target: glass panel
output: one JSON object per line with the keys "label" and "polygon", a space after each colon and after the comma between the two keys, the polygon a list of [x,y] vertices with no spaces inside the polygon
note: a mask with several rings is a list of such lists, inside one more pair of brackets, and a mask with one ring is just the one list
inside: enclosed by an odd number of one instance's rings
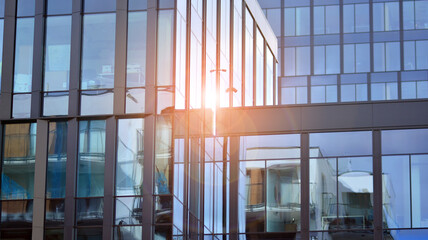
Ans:
{"label": "glass panel", "polygon": [[46,240],[62,240],[64,237],[64,230],[62,229],[45,229],[44,235],[45,239]]}
{"label": "glass panel", "polygon": [[314,73],[317,74],[325,74],[325,63],[326,65],[325,58],[325,46],[314,46]]}
{"label": "glass panel", "polygon": [[296,75],[296,49],[294,48],[285,48],[284,51],[284,65],[285,73],[283,73],[287,76],[292,76]]}
{"label": "glass panel", "polygon": [[142,198],[138,197],[122,197],[120,198],[116,198],[115,205],[115,219],[114,224],[119,226],[124,225],[138,225],[142,224]]}
{"label": "glass panel", "polygon": [[265,226],[265,195],[266,191],[265,186],[265,170],[266,170],[264,161],[254,161],[250,162],[240,162],[240,170],[244,173],[244,177],[240,180],[244,186],[245,190],[245,194],[244,199],[241,200],[245,206],[245,214],[245,232],[264,232]]}
{"label": "glass panel", "polygon": [[154,239],[159,240],[165,240],[172,239],[172,226],[170,225],[156,225],[154,231]]}
{"label": "glass panel", "polygon": [[302,35],[309,35],[310,31],[310,8],[308,7],[303,7],[301,8],[296,8],[296,34],[297,36]]}
{"label": "glass panel", "polygon": [[351,44],[346,44],[348,45],[344,45],[344,72],[347,73],[354,73],[355,71],[355,45]]}
{"label": "glass panel", "polygon": [[369,5],[367,4],[355,4],[355,32],[366,32],[370,31],[370,22]]}
{"label": "glass panel", "polygon": [[116,9],[116,0],[84,0],[84,7],[83,5],[84,12],[100,12],[115,11]]}
{"label": "glass panel", "polygon": [[[108,14],[92,14],[83,16],[82,51],[81,76],[81,89],[90,89],[113,88],[114,84],[114,68],[115,46],[115,31],[116,25],[115,23],[116,17],[114,13]],[[107,2],[99,5],[108,5],[108,1]]]}
{"label": "glass panel", "polygon": [[313,157],[340,156],[371,155],[372,153],[372,137],[371,132],[356,131],[354,132],[346,132],[324,133],[310,133],[310,156]]}
{"label": "glass panel", "polygon": [[70,56],[71,30],[71,16],[62,16],[58,17],[46,17],[46,31],[44,75],[44,91],[61,91],[68,90],[69,86]]}
{"label": "glass panel", "polygon": [[102,228],[78,228],[77,231],[77,240],[102,240]]}
{"label": "glass panel", "polygon": [[418,81],[417,84],[417,98],[428,98],[428,81]]}
{"label": "glass panel", "polygon": [[128,3],[128,10],[143,10],[147,9],[147,0],[129,0]]}
{"label": "glass panel", "polygon": [[356,56],[356,72],[370,72],[370,45],[368,44],[356,44],[356,50],[355,48]]}
{"label": "glass panel", "polygon": [[65,196],[66,167],[67,153],[67,122],[50,122],[49,124],[48,157],[46,183],[46,198],[64,198]]}
{"label": "glass panel", "polygon": [[373,45],[374,51],[374,71],[385,71],[385,44],[383,43],[374,43]]}
{"label": "glass panel", "polygon": [[300,158],[300,135],[296,134],[288,134],[286,135],[271,135],[249,136],[244,136],[240,137],[240,160],[250,160],[261,159],[265,160],[270,159]]}
{"label": "glass panel", "polygon": [[158,116],[156,124],[156,134],[155,165],[155,194],[171,194],[170,190],[172,177],[173,172],[171,167],[172,155],[172,120],[171,116]]}
{"label": "glass panel", "polygon": [[321,159],[310,159],[310,169],[309,190],[310,195],[309,199],[310,213],[310,230],[326,230],[335,229],[337,214],[337,180],[336,176],[337,168],[335,158],[327,159],[329,158],[323,158]]}
{"label": "glass panel", "polygon": [[365,231],[358,232],[360,231],[334,232],[310,232],[311,239],[353,239],[366,240],[370,240],[374,239],[374,235],[373,231],[369,230],[365,230]]}
{"label": "glass panel", "polygon": [[145,109],[145,89],[141,89],[137,88],[138,89],[128,89],[126,93],[126,113],[144,113]]}
{"label": "glass panel", "polygon": [[253,86],[254,82],[253,69],[254,62],[253,60],[254,56],[253,49],[254,51],[253,30],[253,20],[248,10],[247,9],[246,15],[246,19],[245,52],[245,106],[252,106],[253,104]]}
{"label": "glass panel", "polygon": [[118,140],[117,153],[116,176],[116,196],[139,195],[143,194],[142,188],[143,178],[144,142],[144,119],[120,119],[118,122]]}
{"label": "glass panel", "polygon": [[340,46],[338,45],[333,45],[329,46],[326,46],[326,61],[325,59],[326,65],[326,74],[331,74],[340,73]]}
{"label": "glass panel", "polygon": [[44,93],[43,106],[43,115],[46,116],[51,116],[68,115],[69,99],[69,93],[67,92],[51,92],[47,93]]}
{"label": "glass panel", "polygon": [[384,239],[393,240],[398,240],[417,239],[422,239],[427,236],[428,236],[428,230],[426,229],[401,229],[397,230],[385,230],[383,234]]}
{"label": "glass panel", "polygon": [[1,184],[1,200],[18,199],[32,199],[34,190],[34,169],[36,146],[36,123],[30,124],[9,124],[4,126],[3,147],[2,179]]}
{"label": "glass panel", "polygon": [[256,46],[256,106],[260,106],[264,104],[264,40],[260,30],[257,29]]}
{"label": "glass panel", "polygon": [[337,6],[326,6],[326,17],[325,21],[326,21],[325,29],[325,33],[328,34],[339,33],[340,20],[339,22],[340,13],[339,6],[335,5]]}
{"label": "glass panel", "polygon": [[417,95],[416,84],[416,82],[407,82],[403,81],[401,84],[402,90],[402,99],[416,99]]}
{"label": "glass panel", "polygon": [[71,14],[72,12],[72,0],[47,0],[47,13],[48,15],[57,14]]}
{"label": "glass panel", "polygon": [[300,200],[301,199],[300,192],[300,160],[290,160],[286,161],[268,161],[267,164],[266,198],[267,204],[267,232],[280,232],[287,231],[295,232],[300,230],[300,207],[301,209]]}
{"label": "glass panel", "polygon": [[[416,55],[417,69],[428,69],[428,41],[416,41]],[[427,2],[428,4],[428,1]]]}
{"label": "glass panel", "polygon": [[310,73],[310,47],[297,47],[296,50],[296,75],[309,75]]}
{"label": "glass panel", "polygon": [[30,118],[31,108],[31,94],[17,94],[13,95],[13,102],[12,117],[15,118]]}
{"label": "glass panel", "polygon": [[46,200],[45,213],[45,227],[55,227],[62,226],[64,223],[64,217],[65,203],[64,199],[53,199],[49,200]]}
{"label": "glass panel", "polygon": [[398,42],[387,42],[386,45],[386,71],[399,71],[401,66],[400,65],[400,43]]}
{"label": "glass panel", "polygon": [[[24,200],[20,201],[1,201],[1,221],[0,226],[3,228],[32,228],[33,210],[33,200]],[[2,233],[2,239],[4,237]]]}
{"label": "glass panel", "polygon": [[382,156],[382,165],[383,207],[383,224],[384,228],[410,228],[410,181],[409,156]]}
{"label": "glass panel", "polygon": [[4,18],[4,17],[5,13],[4,15],[5,9],[5,0],[0,0],[0,18]]}
{"label": "glass panel", "polygon": [[146,45],[147,23],[147,12],[131,12],[128,16],[128,24],[127,67],[127,87],[140,87],[145,86],[146,58]]}
{"label": "glass panel", "polygon": [[382,100],[386,100],[386,84],[384,83],[375,83],[371,84],[371,100],[375,101]]}
{"label": "glass panel", "polygon": [[325,7],[323,6],[317,6],[319,7],[314,7],[314,34],[324,34],[325,32],[325,17],[324,19]]}
{"label": "glass panel", "polygon": [[382,131],[382,154],[395,154],[418,153],[427,153],[426,142],[428,142],[428,129],[413,129],[409,130],[398,130]]}
{"label": "glass panel", "polygon": [[114,230],[114,240],[123,240],[127,239],[136,240],[142,240],[142,234],[143,236],[142,230],[143,230],[142,226],[116,226]]}
{"label": "glass panel", "polygon": [[14,78],[14,88],[13,92],[17,93],[22,92],[31,92],[32,80],[32,72],[33,52],[34,30],[34,18],[22,18],[16,20],[16,30],[15,53]]}
{"label": "glass panel", "polygon": [[415,42],[413,41],[404,41],[404,70],[415,70],[416,64],[416,57]]}
{"label": "glass panel", "polygon": [[174,98],[174,88],[172,87],[159,87],[157,93],[157,112],[158,114],[167,113],[171,112],[173,110]]}
{"label": "glass panel", "polygon": [[17,17],[32,16],[36,15],[35,14],[35,0],[18,0],[17,3]]}
{"label": "glass panel", "polygon": [[424,174],[428,171],[428,155],[411,155],[411,182],[412,216],[412,227],[428,227],[428,207],[425,201],[428,197],[428,193],[425,189],[425,185],[428,180],[428,175]]}
{"label": "glass panel", "polygon": [[428,17],[426,13],[428,10],[428,1],[415,1],[415,25],[416,29],[428,29]]}
{"label": "glass panel", "polygon": [[113,101],[114,99],[113,90],[100,90],[96,91],[81,91],[81,115],[94,115],[113,114]]}
{"label": "glass panel", "polygon": [[[295,12],[295,8],[287,8],[285,9],[284,18],[284,26],[285,36],[294,36],[296,32]],[[248,17],[248,14],[247,15]]]}
{"label": "glass panel", "polygon": [[87,197],[104,196],[104,176],[105,154],[105,138],[106,124],[104,120],[94,120],[92,121],[81,121],[79,125],[79,151],[78,168],[77,191],[77,197]]}
{"label": "glass panel", "polygon": [[360,157],[356,158],[338,158],[338,200],[339,198],[338,207],[338,223],[340,229],[368,229],[373,228],[373,174],[372,167],[373,165],[371,157]]}
{"label": "glass panel", "polygon": [[400,26],[399,7],[399,3],[397,2],[388,2],[386,3],[385,4],[385,30],[388,31],[400,30]]}
{"label": "glass panel", "polygon": [[166,10],[164,11],[159,11],[158,16],[158,24],[157,35],[158,43],[157,50],[157,56],[163,56],[157,58],[157,86],[173,85],[173,50],[174,12],[171,10]]}
{"label": "glass panel", "polygon": [[343,24],[344,32],[346,33],[350,33],[354,32],[354,23],[355,19],[354,14],[354,5],[344,5],[343,8]]}
{"label": "glass panel", "polygon": [[155,199],[155,211],[154,215],[155,219],[155,223],[162,223],[160,224],[172,223],[172,208],[173,202],[172,204],[173,197],[171,196],[156,196]]}
{"label": "glass panel", "polygon": [[405,30],[408,29],[413,29],[415,28],[414,9],[414,1],[403,1],[403,26]]}
{"label": "glass panel", "polygon": [[88,198],[84,199],[76,199],[76,224],[79,225],[86,225],[84,226],[93,225],[102,225],[103,223],[103,211],[104,205],[103,198]]}
{"label": "glass panel", "polygon": [[376,31],[384,31],[385,29],[385,22],[384,7],[384,3],[374,3],[373,6],[373,30]]}

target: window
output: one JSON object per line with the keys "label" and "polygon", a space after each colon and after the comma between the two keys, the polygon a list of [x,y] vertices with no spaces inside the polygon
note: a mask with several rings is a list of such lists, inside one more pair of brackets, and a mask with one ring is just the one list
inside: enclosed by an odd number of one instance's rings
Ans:
{"label": "window", "polygon": [[339,20],[340,16],[339,10],[339,6],[335,5],[331,6],[315,6],[314,9],[314,34],[332,34],[339,33],[339,28],[340,24]]}
{"label": "window", "polygon": [[274,68],[274,60],[273,55],[269,48],[266,48],[266,105],[273,105],[274,103],[274,83],[275,79],[274,72],[273,66]]}
{"label": "window", "polygon": [[398,99],[397,75],[396,73],[380,73],[378,74],[374,73],[372,74],[371,75],[371,100],[375,101],[378,100],[391,100]]}
{"label": "window", "polygon": [[329,45],[325,46],[314,46],[314,73],[317,74],[331,74],[340,73],[340,46],[338,45]]}
{"label": "window", "polygon": [[400,43],[398,42],[387,42],[385,43],[374,43],[374,71],[399,71],[400,69]]}
{"label": "window", "polygon": [[369,72],[370,70],[370,45],[368,44],[345,44],[344,47],[344,72],[346,73],[365,72]]}
{"label": "window", "polygon": [[373,30],[376,31],[391,31],[398,30],[400,29],[399,16],[399,3],[397,2],[389,2],[385,3],[373,3]]}
{"label": "window", "polygon": [[428,29],[428,15],[427,17],[426,13],[428,10],[428,1],[424,0],[423,1],[419,0],[414,0],[416,1],[404,1],[403,4],[403,22],[404,28],[405,30],[416,29]]}
{"label": "window", "polygon": [[53,16],[46,18],[45,62],[44,67],[44,103],[43,114],[44,116],[57,115],[68,115],[68,95],[70,71],[70,55],[71,33],[71,16]]}
{"label": "window", "polygon": [[308,96],[307,77],[286,77],[281,79],[281,104],[303,104],[307,103]]}
{"label": "window", "polygon": [[368,90],[367,85],[367,75],[365,74],[347,74],[345,75],[341,75],[341,82],[340,86],[341,90],[341,101],[343,102],[366,101],[367,101]]}
{"label": "window", "polygon": [[281,9],[267,9],[266,12],[266,16],[276,36],[280,37],[281,35]]}
{"label": "window", "polygon": [[369,4],[351,4],[349,5],[344,5],[343,8],[343,17],[344,33],[365,32],[369,32],[370,30],[370,21],[369,8]]}
{"label": "window", "polygon": [[254,50],[253,27],[253,19],[247,8],[246,11],[246,20],[245,43],[245,106],[253,106],[253,96],[254,76],[253,72],[254,66]]}
{"label": "window", "polygon": [[413,99],[428,98],[428,81],[424,72],[418,71],[414,71],[410,72],[402,72],[401,75],[401,85],[402,99]]}
{"label": "window", "polygon": [[106,12],[115,11],[116,9],[116,0],[83,0],[84,4],[83,5],[83,9],[85,13],[94,12]]}
{"label": "window", "polygon": [[287,8],[286,7],[284,16],[285,16],[284,28],[285,30],[285,36],[296,36],[309,35],[310,33],[310,11],[309,7],[300,7],[298,8]]}
{"label": "window", "polygon": [[404,66],[405,70],[417,70],[428,69],[428,43],[427,39],[422,41],[405,41],[404,44]]}
{"label": "window", "polygon": [[333,102],[337,102],[337,76],[333,75],[334,76],[312,76],[311,79],[311,103],[320,103]]}
{"label": "window", "polygon": [[72,0],[47,0],[47,13],[48,15],[63,14],[71,14],[72,12]]}
{"label": "window", "polygon": [[427,194],[423,187],[426,180],[426,175],[422,173],[428,170],[428,162],[427,147],[423,144],[428,138],[428,134],[427,129],[413,129],[411,130],[398,130],[382,131],[382,155],[383,189],[383,219],[385,228],[414,228],[427,227],[428,212],[424,200]]}
{"label": "window", "polygon": [[285,75],[287,76],[304,75],[309,75],[310,73],[310,47],[295,47],[291,48],[285,48],[284,58],[285,58],[284,64],[285,70]]}
{"label": "window", "polygon": [[309,135],[310,147],[310,177],[309,181],[310,185],[310,212],[314,212],[310,216],[310,230],[317,230],[372,229],[373,216],[373,192],[372,147],[372,139],[371,132],[339,132],[335,133],[313,133]]}
{"label": "window", "polygon": [[[239,228],[239,232],[296,232],[300,230],[300,135],[268,135],[266,136],[249,136],[241,137],[240,142],[240,162],[239,166],[240,174],[239,178],[238,209],[239,222],[243,224]],[[280,209],[286,208],[290,214],[280,214]],[[290,194],[280,194],[285,191]]]}
{"label": "window", "polygon": [[264,104],[264,66],[265,62],[264,55],[265,50],[264,39],[259,29],[257,29],[256,42],[256,86],[255,84],[256,90],[256,106],[260,106]]}

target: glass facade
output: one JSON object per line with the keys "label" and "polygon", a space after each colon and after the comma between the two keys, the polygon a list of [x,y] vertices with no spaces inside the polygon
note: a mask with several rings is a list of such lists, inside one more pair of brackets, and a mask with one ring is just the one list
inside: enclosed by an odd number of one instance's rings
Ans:
{"label": "glass facade", "polygon": [[0,173],[0,239],[60,239],[73,240],[102,239],[158,240],[205,239],[311,239],[424,239],[428,229],[428,210],[424,203],[428,152],[427,147],[428,47],[427,0],[358,1],[280,0],[205,0],[22,0],[10,1],[0,0]]}

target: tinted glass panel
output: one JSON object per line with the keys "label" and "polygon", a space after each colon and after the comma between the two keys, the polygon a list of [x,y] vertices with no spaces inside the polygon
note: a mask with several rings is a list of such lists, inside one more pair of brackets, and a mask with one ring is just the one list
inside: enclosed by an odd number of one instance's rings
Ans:
{"label": "tinted glass panel", "polygon": [[126,113],[144,113],[145,107],[145,89],[137,88],[133,89],[131,89],[127,90],[126,95]]}
{"label": "tinted glass panel", "polygon": [[33,54],[34,22],[34,18],[23,18],[16,20],[16,31],[15,54],[14,79],[14,92],[31,92],[32,80],[32,70]]}
{"label": "tinted glass panel", "polygon": [[72,0],[48,0],[47,3],[47,12],[49,15],[56,14],[71,14],[72,10]]}
{"label": "tinted glass panel", "polygon": [[105,151],[105,127],[106,125],[104,120],[95,120],[93,121],[82,121],[79,125],[79,158],[78,163],[77,196],[80,197],[85,197],[104,196],[104,173]]}
{"label": "tinted glass panel", "polygon": [[114,82],[114,67],[115,45],[115,14],[92,14],[83,16],[83,26],[82,55],[81,78],[81,89],[113,88]]}
{"label": "tinted glass panel", "polygon": [[157,73],[157,82],[159,86],[166,85],[172,85],[173,79],[173,41],[174,19],[174,11],[160,11],[158,15],[158,38],[157,55],[162,57],[157,60],[157,64],[158,68]]}
{"label": "tinted glass panel", "polygon": [[115,225],[137,225],[142,224],[142,198],[138,197],[122,197],[120,198],[116,198],[115,211]]}
{"label": "tinted glass panel", "polygon": [[[76,199],[76,221],[77,225],[102,225],[103,221],[103,210],[104,206],[103,202],[103,198],[89,198],[85,199]],[[89,238],[92,239],[94,238]]]}
{"label": "tinted glass panel", "polygon": [[13,102],[12,117],[15,118],[28,118],[30,117],[31,109],[31,94],[17,94],[13,96]]}
{"label": "tinted glass panel", "polygon": [[[0,226],[3,228],[32,228],[33,208],[33,200],[24,200],[20,201],[1,201],[1,221]],[[18,238],[10,238],[13,239],[20,239]],[[2,233],[2,240],[4,236]],[[24,238],[27,239],[29,238]]]}
{"label": "tinted glass panel", "polygon": [[18,0],[17,3],[17,15],[18,17],[29,16],[34,16],[35,14],[35,0]]}
{"label": "tinted glass panel", "polygon": [[418,153],[426,153],[427,151],[426,144],[424,143],[428,142],[428,129],[419,129],[415,130],[406,130],[382,131],[382,154],[395,154]]}
{"label": "tinted glass panel", "polygon": [[116,176],[116,196],[137,195],[142,195],[143,171],[144,149],[144,119],[120,119],[118,122],[118,140],[117,153]]}
{"label": "tinted glass panel", "polygon": [[147,9],[147,0],[129,0],[128,3],[128,10],[142,10]]}
{"label": "tinted glass panel", "polygon": [[128,33],[127,66],[127,87],[137,87],[145,85],[146,56],[146,45],[147,23],[147,12],[131,12],[128,16]]}
{"label": "tinted glass panel", "polygon": [[68,90],[70,65],[70,53],[71,31],[71,16],[63,16],[59,17],[50,17],[46,18],[46,39],[44,73],[44,91],[55,91]]}
{"label": "tinted glass panel", "polygon": [[100,90],[96,91],[81,91],[81,115],[92,115],[113,114],[113,90]]}
{"label": "tinted glass panel", "polygon": [[1,193],[1,199],[5,200],[14,199],[32,199],[34,190],[34,169],[36,146],[36,123],[31,124],[15,124],[5,125],[3,139],[3,161],[2,170]]}
{"label": "tinted glass panel", "polygon": [[428,180],[428,175],[424,173],[428,172],[428,155],[411,155],[411,182],[412,186],[411,190],[412,202],[412,223],[413,227],[428,227],[428,207],[425,201],[428,197],[428,193],[425,189],[425,185]]}
{"label": "tinted glass panel", "polygon": [[116,9],[116,0],[84,0],[84,4],[83,9],[84,7],[84,12],[102,12],[115,11]]}
{"label": "tinted glass panel", "polygon": [[371,132],[340,132],[336,133],[314,133],[310,134],[310,157],[333,156],[344,156],[367,155],[372,155],[372,139]]}
{"label": "tinted glass panel", "polygon": [[77,240],[102,240],[102,228],[79,228],[81,229],[77,229]]}
{"label": "tinted glass panel", "polygon": [[142,226],[119,226],[114,228],[114,239],[117,240],[127,239],[138,240],[142,240]]}
{"label": "tinted glass panel", "polygon": [[48,227],[55,227],[62,226],[64,222],[64,215],[65,203],[64,199],[52,199],[50,200],[46,200],[45,213],[46,211],[45,220],[45,226]]}
{"label": "tinted glass panel", "polygon": [[47,172],[46,187],[46,198],[65,198],[65,179],[66,171],[67,149],[67,122],[50,122],[49,125],[49,131],[48,154]]}
{"label": "tinted glass panel", "polygon": [[52,116],[67,115],[68,113],[68,107],[69,103],[68,101],[69,99],[68,92],[49,92],[44,94],[43,107],[43,115],[46,116]]}

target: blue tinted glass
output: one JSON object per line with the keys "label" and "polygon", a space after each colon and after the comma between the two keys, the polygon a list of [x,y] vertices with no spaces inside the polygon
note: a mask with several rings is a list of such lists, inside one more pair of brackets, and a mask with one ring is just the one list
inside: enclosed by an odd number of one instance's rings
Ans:
{"label": "blue tinted glass", "polygon": [[354,25],[355,18],[354,17],[354,5],[344,5],[343,8],[343,23],[344,29],[343,29],[345,33],[350,33],[354,32],[355,28]]}
{"label": "blue tinted glass", "polygon": [[416,82],[402,82],[401,86],[402,88],[402,99],[415,99],[417,97],[416,90]]}
{"label": "blue tinted glass", "polygon": [[137,225],[142,224],[142,198],[138,197],[123,197],[119,198],[116,198],[115,205],[115,225]]}
{"label": "blue tinted glass", "polygon": [[413,129],[411,130],[400,130],[382,131],[382,154],[395,154],[418,153],[427,153],[428,151],[425,143],[428,141],[428,129]]}
{"label": "blue tinted glass", "polygon": [[48,0],[47,3],[47,13],[48,15],[57,14],[71,14],[72,10],[72,0]]}
{"label": "blue tinted glass", "polygon": [[374,71],[385,71],[385,44],[383,43],[375,43],[373,44],[374,52]]}
{"label": "blue tinted glass", "polygon": [[428,197],[428,193],[425,189],[425,185],[428,180],[428,175],[424,173],[428,172],[428,155],[411,155],[411,181],[412,211],[412,226],[416,228],[419,227],[428,227],[428,221],[427,223],[428,215],[428,207],[425,201]]}
{"label": "blue tinted glass", "polygon": [[18,17],[29,16],[34,16],[35,14],[35,0],[18,0],[17,3],[17,15]]}
{"label": "blue tinted glass", "polygon": [[46,183],[46,198],[65,198],[65,179],[66,171],[67,149],[67,122],[50,122],[49,127],[48,157]]}
{"label": "blue tinted glass", "polygon": [[310,74],[310,47],[297,47],[296,50],[296,75],[306,75]]}
{"label": "blue tinted glass", "polygon": [[415,25],[416,29],[428,29],[428,15],[425,13],[427,13],[428,5],[428,1],[415,1]]}
{"label": "blue tinted glass", "polygon": [[336,133],[314,133],[310,134],[310,145],[311,149],[310,154],[311,157],[329,156],[343,156],[366,155],[372,155],[372,139],[371,132],[338,132]]}
{"label": "blue tinted glass", "polygon": [[344,45],[344,72],[347,73],[354,73],[355,71],[355,45],[351,44],[347,44],[349,45]]}
{"label": "blue tinted glass", "polygon": [[[76,225],[102,225],[103,221],[103,215],[104,205],[103,198],[88,198],[84,199],[76,199]],[[92,238],[82,238],[85,239],[98,239],[96,238],[90,237]]]}
{"label": "blue tinted glass", "polygon": [[422,239],[427,236],[428,236],[428,230],[426,229],[409,229],[411,230],[405,229],[401,229],[397,230],[387,230],[383,232],[384,239],[404,240],[415,239]]}
{"label": "blue tinted glass", "polygon": [[386,100],[386,84],[384,83],[372,83],[371,86],[371,100],[375,101],[378,100]]}
{"label": "blue tinted glass", "polygon": [[418,81],[417,84],[417,98],[428,98],[428,81]]}
{"label": "blue tinted glass", "polygon": [[314,7],[314,34],[324,34],[325,32],[325,21],[324,14],[325,10],[324,6],[320,6],[318,7]]}
{"label": "blue tinted glass", "polygon": [[416,41],[416,55],[417,69],[428,69],[428,41]]}
{"label": "blue tinted glass", "polygon": [[16,20],[16,31],[15,54],[14,77],[14,92],[31,92],[32,80],[32,67],[33,51],[34,29],[34,18],[20,18]]}
{"label": "blue tinted glass", "polygon": [[314,49],[314,73],[317,74],[325,74],[325,63],[326,65],[325,58],[325,46],[315,46]]}
{"label": "blue tinted glass", "polygon": [[325,86],[315,86],[311,87],[311,102],[314,103],[322,103],[326,101],[326,91]]}
{"label": "blue tinted glass", "polygon": [[146,45],[147,23],[147,12],[132,12],[128,14],[128,46],[127,53],[127,87],[140,87],[145,85],[146,58]]}
{"label": "blue tinted glass", "polygon": [[34,166],[36,147],[36,123],[31,124],[9,124],[4,126],[3,139],[3,156],[1,190],[1,200],[20,199],[32,199],[34,191]]}
{"label": "blue tinted glass", "polygon": [[83,5],[84,12],[102,12],[115,11],[116,9],[116,0],[84,0],[84,7]]}
{"label": "blue tinted glass", "polygon": [[385,22],[384,7],[384,3],[374,3],[373,6],[373,30],[376,31],[384,31],[385,29]]}
{"label": "blue tinted glass", "polygon": [[127,90],[126,95],[126,113],[144,113],[145,109],[145,89],[139,88],[133,88],[135,89],[131,89]]}
{"label": "blue tinted glass", "polygon": [[[267,18],[276,36],[281,36],[281,9],[268,9],[267,12]],[[237,12],[236,15],[234,16],[237,16]]]}
{"label": "blue tinted glass", "polygon": [[142,195],[143,172],[144,148],[144,119],[120,119],[118,122],[118,141],[117,152],[116,175],[116,196],[138,195]]}
{"label": "blue tinted glass", "polygon": [[174,15],[174,11],[170,10],[165,11],[160,11],[158,15],[158,44],[157,55],[162,57],[157,60],[158,69],[157,70],[157,83],[159,86],[166,85],[172,85],[173,79],[173,45]]}
{"label": "blue tinted glass", "polygon": [[325,59],[326,65],[326,74],[329,74],[340,73],[340,46],[338,45],[333,45],[329,46],[326,46],[326,61]]}
{"label": "blue tinted glass", "polygon": [[155,151],[156,155],[155,164],[155,194],[169,194],[172,192],[170,190],[171,186],[170,186],[172,179],[171,159],[169,158],[165,158],[164,156],[172,154],[172,120],[170,116],[158,116],[156,122],[156,147]]}
{"label": "blue tinted glass", "polygon": [[[401,66],[400,65],[400,43],[398,42],[387,42],[386,45],[386,71],[399,71]],[[428,48],[426,49],[427,51],[428,49]]]}
{"label": "blue tinted glass", "polygon": [[368,90],[367,85],[368,84],[357,84],[356,89],[357,87],[356,93],[357,91],[357,101],[367,101]]}
{"label": "blue tinted glass", "polygon": [[257,30],[256,53],[256,71],[257,75],[256,82],[256,105],[259,106],[265,104],[263,103],[264,97],[264,40],[262,35],[259,30]]}
{"label": "blue tinted glass", "polygon": [[341,101],[344,102],[351,102],[356,100],[356,86],[353,84],[342,84],[341,87]]}
{"label": "blue tinted glass", "polygon": [[310,11],[309,7],[304,7],[302,8],[296,8],[296,34],[297,36],[302,35],[309,35],[310,31]]}
{"label": "blue tinted glass", "polygon": [[415,28],[414,9],[414,1],[404,1],[403,4],[403,27],[405,30],[408,29],[413,29]]}
{"label": "blue tinted glass", "polygon": [[415,70],[416,64],[416,55],[415,42],[413,41],[405,41],[404,44],[404,70]]}
{"label": "blue tinted glass", "polygon": [[369,72],[370,70],[370,45],[368,44],[356,44],[356,50],[355,48],[356,56],[356,72]]}
{"label": "blue tinted glass", "polygon": [[69,79],[70,63],[71,26],[71,16],[62,16],[58,17],[47,17],[46,20],[45,61],[44,68],[44,91],[55,91],[68,90]]}
{"label": "blue tinted glass", "polygon": [[78,164],[77,197],[87,197],[104,196],[104,180],[105,146],[105,129],[106,125],[104,120],[96,120],[92,121],[82,121],[79,125],[79,157]]}
{"label": "blue tinted glass", "polygon": [[128,3],[128,10],[143,10],[147,9],[147,0],[129,0]]}
{"label": "blue tinted glass", "polygon": [[284,18],[284,26],[285,36],[293,36],[296,34],[295,9],[293,8],[287,8],[285,9]]}
{"label": "blue tinted glass", "polygon": [[284,51],[284,60],[285,58],[284,64],[285,72],[285,76],[292,76],[296,75],[296,49],[294,48],[285,48]]}
{"label": "blue tinted glass", "polygon": [[325,32],[327,34],[339,33],[340,22],[339,19],[340,15],[339,6],[326,6]]}
{"label": "blue tinted glass", "polygon": [[370,29],[370,22],[369,5],[367,4],[356,4],[355,7],[355,32],[368,32]]}
{"label": "blue tinted glass", "polygon": [[4,17],[5,7],[5,0],[0,0],[0,18],[3,18]]}
{"label": "blue tinted glass", "polygon": [[44,93],[43,104],[43,115],[46,116],[54,116],[67,115],[68,113],[69,96],[68,92],[46,92],[48,93]]}
{"label": "blue tinted glass", "polygon": [[388,2],[390,3],[385,3],[385,30],[387,31],[391,31],[398,30],[400,29],[400,25],[399,20],[400,20],[399,13],[399,3],[397,2]]}
{"label": "blue tinted glass", "polygon": [[90,89],[113,88],[114,82],[114,67],[115,45],[115,13],[109,14],[99,14],[83,15],[83,22],[82,56],[81,73],[81,89]]}
{"label": "blue tinted glass", "polygon": [[384,156],[382,157],[383,203],[383,219],[385,228],[410,228],[410,187],[409,156]]}

